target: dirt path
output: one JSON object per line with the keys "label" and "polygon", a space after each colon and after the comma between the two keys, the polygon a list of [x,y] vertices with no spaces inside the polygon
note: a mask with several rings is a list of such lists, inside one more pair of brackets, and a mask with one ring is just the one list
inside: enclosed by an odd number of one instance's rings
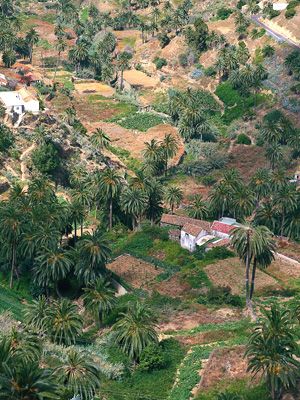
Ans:
{"label": "dirt path", "polygon": [[35,149],[36,145],[34,142],[33,144],[22,153],[20,157],[21,165],[20,164],[21,170],[21,181],[25,181],[26,179],[27,172],[28,170],[26,160],[27,156]]}

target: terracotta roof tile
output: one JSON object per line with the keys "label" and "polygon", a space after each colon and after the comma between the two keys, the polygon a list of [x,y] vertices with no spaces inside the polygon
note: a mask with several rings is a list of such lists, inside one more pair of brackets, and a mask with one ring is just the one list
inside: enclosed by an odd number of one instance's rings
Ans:
{"label": "terracotta roof tile", "polygon": [[223,240],[219,240],[214,242],[210,242],[207,246],[208,248],[212,248],[224,246],[229,246],[230,244],[230,239],[221,239]]}
{"label": "terracotta roof tile", "polygon": [[204,229],[203,227],[199,225],[193,225],[195,224],[186,223],[182,228],[183,231],[195,237],[197,237]]}
{"label": "terracotta roof tile", "polygon": [[211,231],[211,223],[207,221],[194,219],[188,217],[175,215],[167,214],[163,214],[161,219],[161,223],[164,224],[177,226],[182,227],[187,224],[196,225],[209,232]]}
{"label": "terracotta roof tile", "polygon": [[226,234],[230,234],[232,230],[236,228],[236,226],[227,224],[222,222],[216,221],[214,221],[211,227],[212,230],[215,231],[220,232]]}

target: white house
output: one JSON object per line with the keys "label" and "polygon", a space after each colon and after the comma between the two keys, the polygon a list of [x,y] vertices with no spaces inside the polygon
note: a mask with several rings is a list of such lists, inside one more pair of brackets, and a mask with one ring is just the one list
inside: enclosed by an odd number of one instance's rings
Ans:
{"label": "white house", "polygon": [[288,5],[289,4],[285,1],[277,1],[279,2],[274,2],[273,5],[273,9],[276,11],[282,11],[287,9]]}
{"label": "white house", "polygon": [[180,241],[181,247],[186,249],[192,252],[196,250],[197,242],[199,242],[202,238],[207,236],[209,232],[208,231],[204,226],[198,225],[194,225],[190,223],[187,223],[182,227],[181,232]]}
{"label": "white house", "polygon": [[39,112],[39,102],[29,91],[24,88],[17,91],[12,91],[0,92],[0,100],[3,104],[6,109],[7,114],[13,115],[14,114],[18,114],[20,115],[26,112],[31,112],[35,114]]}

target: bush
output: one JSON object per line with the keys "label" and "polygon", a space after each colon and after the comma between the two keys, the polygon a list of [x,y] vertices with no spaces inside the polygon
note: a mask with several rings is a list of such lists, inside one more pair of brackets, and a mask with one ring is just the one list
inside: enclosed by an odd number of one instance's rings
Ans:
{"label": "bush", "polygon": [[217,18],[223,20],[227,19],[233,12],[232,9],[224,7],[223,7],[219,9],[218,8],[217,14]]}
{"label": "bush", "polygon": [[243,134],[239,134],[236,141],[237,144],[250,145],[252,144],[251,140],[248,135],[241,133]]}
{"label": "bush", "polygon": [[161,48],[163,48],[169,44],[170,43],[170,39],[166,33],[162,33],[158,35],[158,39],[160,43]]}
{"label": "bush", "polygon": [[229,258],[234,257],[235,254],[226,247],[222,246],[217,247],[213,248],[206,253],[205,258],[206,261],[213,260],[213,261],[217,260],[221,260]]}
{"label": "bush", "polygon": [[187,67],[188,65],[188,57],[186,53],[183,53],[179,55],[178,58],[179,65],[182,67]]}
{"label": "bush", "polygon": [[215,77],[217,72],[216,73],[216,69],[214,67],[210,66],[211,67],[206,68],[204,71],[205,76],[211,77]]}
{"label": "bush", "polygon": [[231,288],[229,287],[217,286],[219,287],[214,287],[210,288],[206,294],[207,295],[201,295],[198,299],[198,303],[203,304],[223,305],[224,304],[231,305],[235,307],[243,307],[243,302],[239,295],[231,295]]}
{"label": "bush", "polygon": [[167,65],[168,64],[166,59],[164,58],[162,58],[156,57],[153,61],[156,66],[156,67],[158,70],[162,69],[162,67]]}
{"label": "bush", "polygon": [[300,93],[300,83],[297,83],[297,84],[291,87],[291,91],[294,93],[299,95]]}
{"label": "bush", "polygon": [[269,45],[265,45],[262,50],[263,56],[265,57],[269,57],[273,56],[275,52],[275,48],[273,46]]}
{"label": "bush", "polygon": [[165,360],[164,355],[162,351],[162,349],[159,344],[149,344],[143,351],[141,355],[139,367],[140,370],[149,372],[155,370],[164,368],[165,364]]}
{"label": "bush", "polygon": [[39,172],[47,174],[53,172],[60,164],[60,160],[57,148],[50,142],[40,145],[32,154],[32,161],[35,167]]}
{"label": "bush", "polygon": [[287,9],[285,13],[286,20],[287,19],[292,19],[296,14],[296,10],[293,8],[289,8],[291,9]]}
{"label": "bush", "polygon": [[5,152],[13,145],[14,141],[14,137],[12,132],[6,125],[2,124],[0,124],[0,152]]}
{"label": "bush", "polygon": [[217,180],[214,176],[210,175],[206,175],[208,176],[204,176],[201,180],[202,183],[206,186],[210,186],[214,185],[217,181]]}

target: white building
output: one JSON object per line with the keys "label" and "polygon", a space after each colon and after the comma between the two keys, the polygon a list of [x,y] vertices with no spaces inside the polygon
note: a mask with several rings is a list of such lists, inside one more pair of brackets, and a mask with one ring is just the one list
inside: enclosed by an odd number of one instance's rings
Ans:
{"label": "white building", "polygon": [[229,239],[231,233],[233,229],[240,225],[232,218],[222,218],[218,221],[214,221],[211,227],[212,233],[217,237],[223,239]]}
{"label": "white building", "polygon": [[284,1],[280,1],[278,2],[274,2],[273,5],[273,9],[276,11],[282,11],[287,9],[288,3]]}
{"label": "white building", "polygon": [[198,242],[200,242],[202,238],[207,236],[209,232],[202,226],[200,225],[195,225],[188,223],[182,227],[181,232],[180,241],[181,247],[186,249],[192,252],[196,250],[196,245],[197,247]]}
{"label": "white building", "polygon": [[20,115],[26,112],[30,112],[35,114],[39,112],[39,101],[26,89],[23,88],[17,91],[12,91],[0,92],[0,100],[3,104],[6,109],[7,114],[13,115],[14,114],[18,114]]}

